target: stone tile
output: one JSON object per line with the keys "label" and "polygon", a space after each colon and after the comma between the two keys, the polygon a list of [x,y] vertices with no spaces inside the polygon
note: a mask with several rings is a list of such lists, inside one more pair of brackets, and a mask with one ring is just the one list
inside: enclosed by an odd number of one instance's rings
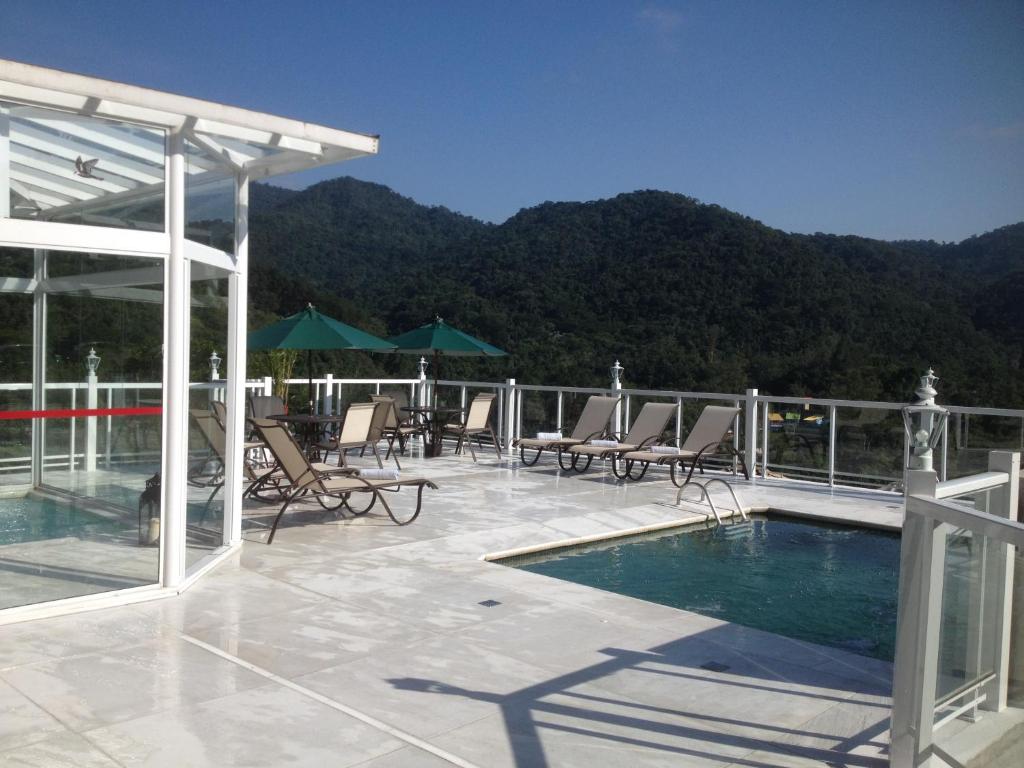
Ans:
{"label": "stone tile", "polygon": [[325,667],[334,666],[400,644],[416,643],[435,636],[430,631],[380,612],[372,611],[342,602],[332,601],[295,611],[223,626],[197,630],[192,636],[257,666],[287,678],[303,675]]}
{"label": "stone tile", "polygon": [[0,751],[22,746],[43,739],[48,736],[66,731],[65,727],[53,717],[7,683],[0,681]]}
{"label": "stone tile", "polygon": [[358,764],[357,768],[450,768],[452,763],[429,752],[414,746],[408,746]]}
{"label": "stone tile", "polygon": [[88,732],[86,737],[128,768],[187,768],[203,766],[255,768],[349,766],[400,748],[404,743],[356,719],[292,690],[275,685],[267,685],[193,706],[183,707]]}
{"label": "stone tile", "polygon": [[78,656],[5,671],[0,677],[69,727],[78,731],[131,719],[142,715],[221,696],[264,683],[264,678],[180,639],[176,639],[122,649],[114,653]]}
{"label": "stone tile", "polygon": [[0,765],[4,768],[121,768],[120,764],[109,757],[80,735],[67,732],[45,738],[23,747],[0,752]]}
{"label": "stone tile", "polygon": [[402,646],[347,664],[325,669],[295,680],[302,685],[356,707],[385,722],[421,737],[429,737],[498,712],[502,700],[517,693],[520,689],[550,679],[551,673],[481,646],[448,638],[439,638],[430,641]]}

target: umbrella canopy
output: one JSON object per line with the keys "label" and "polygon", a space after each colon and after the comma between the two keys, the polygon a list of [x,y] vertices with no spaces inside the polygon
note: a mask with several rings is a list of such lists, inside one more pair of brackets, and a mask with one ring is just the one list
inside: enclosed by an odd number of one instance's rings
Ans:
{"label": "umbrella canopy", "polygon": [[389,340],[397,349],[395,351],[408,354],[458,356],[507,356],[506,352],[498,348],[448,325],[438,316],[433,322],[394,337]]}
{"label": "umbrella canopy", "polygon": [[322,314],[310,304],[303,310],[276,323],[248,334],[248,348],[258,350],[285,349],[308,350],[334,350],[339,349],[394,352],[396,345]]}
{"label": "umbrella canopy", "polygon": [[309,304],[306,309],[269,326],[249,333],[247,339],[248,348],[254,350],[290,349],[307,351],[307,369],[309,381],[309,413],[313,413],[312,350],[356,350],[390,352],[395,351],[396,345],[322,314]]}
{"label": "umbrella canopy", "polygon": [[434,377],[433,398],[435,408],[437,404],[437,382],[439,378],[440,356],[484,356],[489,357],[506,356],[507,352],[448,325],[438,316],[433,322],[389,339],[397,348],[396,352],[405,354],[432,355]]}

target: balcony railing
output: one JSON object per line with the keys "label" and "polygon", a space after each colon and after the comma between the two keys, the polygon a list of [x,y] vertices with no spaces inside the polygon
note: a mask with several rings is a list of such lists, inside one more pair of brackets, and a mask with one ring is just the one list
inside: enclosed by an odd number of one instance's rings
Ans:
{"label": "balcony railing", "polygon": [[[645,401],[675,402],[676,412],[669,436],[684,438],[706,403],[731,404],[739,408],[731,440],[759,477],[783,476],[825,484],[895,489],[901,485],[909,448],[900,413],[905,403],[762,395],[754,388],[738,394],[626,388],[611,380],[609,387],[573,387],[527,384],[510,379],[503,381],[439,380],[437,395],[441,404],[464,409],[474,394],[484,391],[496,393],[495,429],[503,449],[510,454],[514,439],[553,429],[571,430],[589,394],[614,394],[624,399],[613,419],[613,430],[625,433]],[[1024,450],[1024,410],[948,406],[951,414],[937,450],[936,467],[941,481],[983,470],[989,450]],[[425,404],[433,399],[433,383],[429,378],[377,379],[341,378],[330,374],[312,380],[317,411],[335,413],[373,393],[403,391],[411,402]],[[134,403],[160,397],[160,383],[99,383],[98,403]],[[46,463],[73,468],[89,449],[89,445],[69,450],[81,442],[71,419],[68,438],[48,447]],[[105,462],[139,459],[150,452],[119,449],[112,419],[105,417],[97,449]],[[20,451],[16,441],[0,435],[0,473],[25,470],[31,457],[27,443]],[[70,403],[85,402],[86,383],[48,384],[47,389],[71,398]],[[269,378],[246,382],[249,393],[272,394],[274,382]],[[0,392],[23,390],[28,396],[29,384],[0,384]],[[193,383],[192,388],[217,390],[223,385],[217,382]],[[303,390],[308,379],[289,379],[288,385]]]}

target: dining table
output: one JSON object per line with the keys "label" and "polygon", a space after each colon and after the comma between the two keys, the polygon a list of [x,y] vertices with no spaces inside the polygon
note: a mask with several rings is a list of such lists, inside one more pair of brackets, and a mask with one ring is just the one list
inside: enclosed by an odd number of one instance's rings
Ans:
{"label": "dining table", "polygon": [[458,407],[432,406],[405,406],[400,409],[420,418],[426,429],[424,433],[424,456],[428,458],[437,457],[442,454],[444,428],[449,421],[449,417],[462,413],[462,409]]}

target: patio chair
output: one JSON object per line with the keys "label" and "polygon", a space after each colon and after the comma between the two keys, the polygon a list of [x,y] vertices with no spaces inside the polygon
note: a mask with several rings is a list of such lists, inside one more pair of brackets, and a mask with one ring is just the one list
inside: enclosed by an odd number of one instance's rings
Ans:
{"label": "patio chair", "polygon": [[472,445],[472,440],[475,436],[479,447],[484,448],[480,438],[481,434],[489,434],[494,445],[497,457],[501,458],[500,446],[489,420],[490,413],[496,396],[491,393],[482,393],[475,396],[471,403],[463,424],[446,424],[442,436],[453,436],[458,438],[456,454],[468,446],[474,462],[478,460]]}
{"label": "patio chair", "polygon": [[403,419],[398,409],[398,401],[390,395],[371,395],[372,401],[384,404],[385,418],[383,428],[383,437],[388,443],[388,449],[385,456],[385,460],[395,453],[395,461],[400,467],[394,445],[397,441],[400,451],[404,456],[406,442],[415,435],[422,435],[425,431],[425,425],[416,423],[411,419]]}
{"label": "patio chair", "polygon": [[[704,474],[704,459],[709,456],[738,457],[745,479],[751,479],[742,453],[726,442],[730,436],[735,419],[741,409],[734,407],[707,405],[703,410],[681,446],[673,451],[670,446],[660,445],[654,449],[628,452],[621,457],[625,472],[615,474],[622,479],[640,480],[651,464],[668,465],[670,469],[670,477],[674,485],[680,487],[690,480],[696,467]],[[687,461],[691,463],[685,482],[677,481],[677,466],[685,470]],[[636,463],[643,464],[639,474],[634,477],[633,470]],[[679,442],[675,439],[669,442]]]}
{"label": "patio chair", "polygon": [[[676,407],[674,403],[659,403],[649,402],[644,405],[624,439],[620,442],[615,440],[600,441],[591,441],[587,443],[570,447],[568,452],[572,458],[569,469],[581,473],[587,470],[594,458],[611,459],[613,471],[616,471],[616,461],[624,454],[656,443],[661,437],[674,413]],[[585,455],[587,463],[580,469],[579,462]]]}
{"label": "patio chair", "polygon": [[[254,422],[257,431],[289,482],[284,501],[273,522],[267,544],[272,543],[282,517],[292,503],[303,498],[314,498],[326,510],[334,512],[343,507],[356,516],[365,515],[379,500],[392,521],[398,525],[407,525],[417,518],[421,510],[423,488],[437,489],[435,484],[423,478],[413,478],[402,480],[395,478],[369,479],[358,476],[359,470],[348,469],[349,474],[343,476],[327,474],[318,470],[311,464],[291,434],[282,424],[266,420]],[[403,487],[417,488],[416,506],[411,516],[399,518],[383,496],[383,492],[398,492]],[[354,509],[349,502],[352,495],[361,493],[370,494],[370,502],[362,509]]]}
{"label": "patio chair", "polygon": [[[572,433],[568,438],[550,439],[541,437],[533,438],[521,438],[513,444],[513,448],[519,448],[521,461],[526,466],[534,466],[544,451],[556,451],[559,463],[563,464],[563,452],[573,446],[584,443],[589,440],[602,438],[609,435],[609,423],[616,406],[620,403],[621,398],[608,396],[592,395],[588,399]],[[538,451],[531,462],[524,457],[526,449]],[[563,470],[570,467],[562,465]]]}
{"label": "patio chair", "polygon": [[[213,412],[200,409],[191,409],[190,415],[207,442],[210,451],[209,455],[191,468],[188,474],[188,482],[195,487],[209,487],[213,489],[199,522],[205,519],[210,504],[224,483],[224,473],[226,450],[226,434],[223,425]],[[281,492],[281,485],[287,482],[285,476],[273,466],[260,466],[246,458],[243,461],[243,479],[247,484],[243,492],[243,497],[252,496],[266,500],[258,495],[258,491],[266,487],[273,487],[279,496]],[[243,447],[243,456],[248,457],[253,450],[265,448],[263,442],[244,442]]]}
{"label": "patio chair", "polygon": [[327,440],[317,443],[317,447],[323,451],[325,463],[330,452],[339,452],[339,467],[347,467],[347,451],[358,448],[364,453],[366,448],[370,448],[377,462],[379,468],[384,468],[377,446],[381,436],[384,412],[381,403],[351,403],[346,411],[344,421],[338,435]]}

